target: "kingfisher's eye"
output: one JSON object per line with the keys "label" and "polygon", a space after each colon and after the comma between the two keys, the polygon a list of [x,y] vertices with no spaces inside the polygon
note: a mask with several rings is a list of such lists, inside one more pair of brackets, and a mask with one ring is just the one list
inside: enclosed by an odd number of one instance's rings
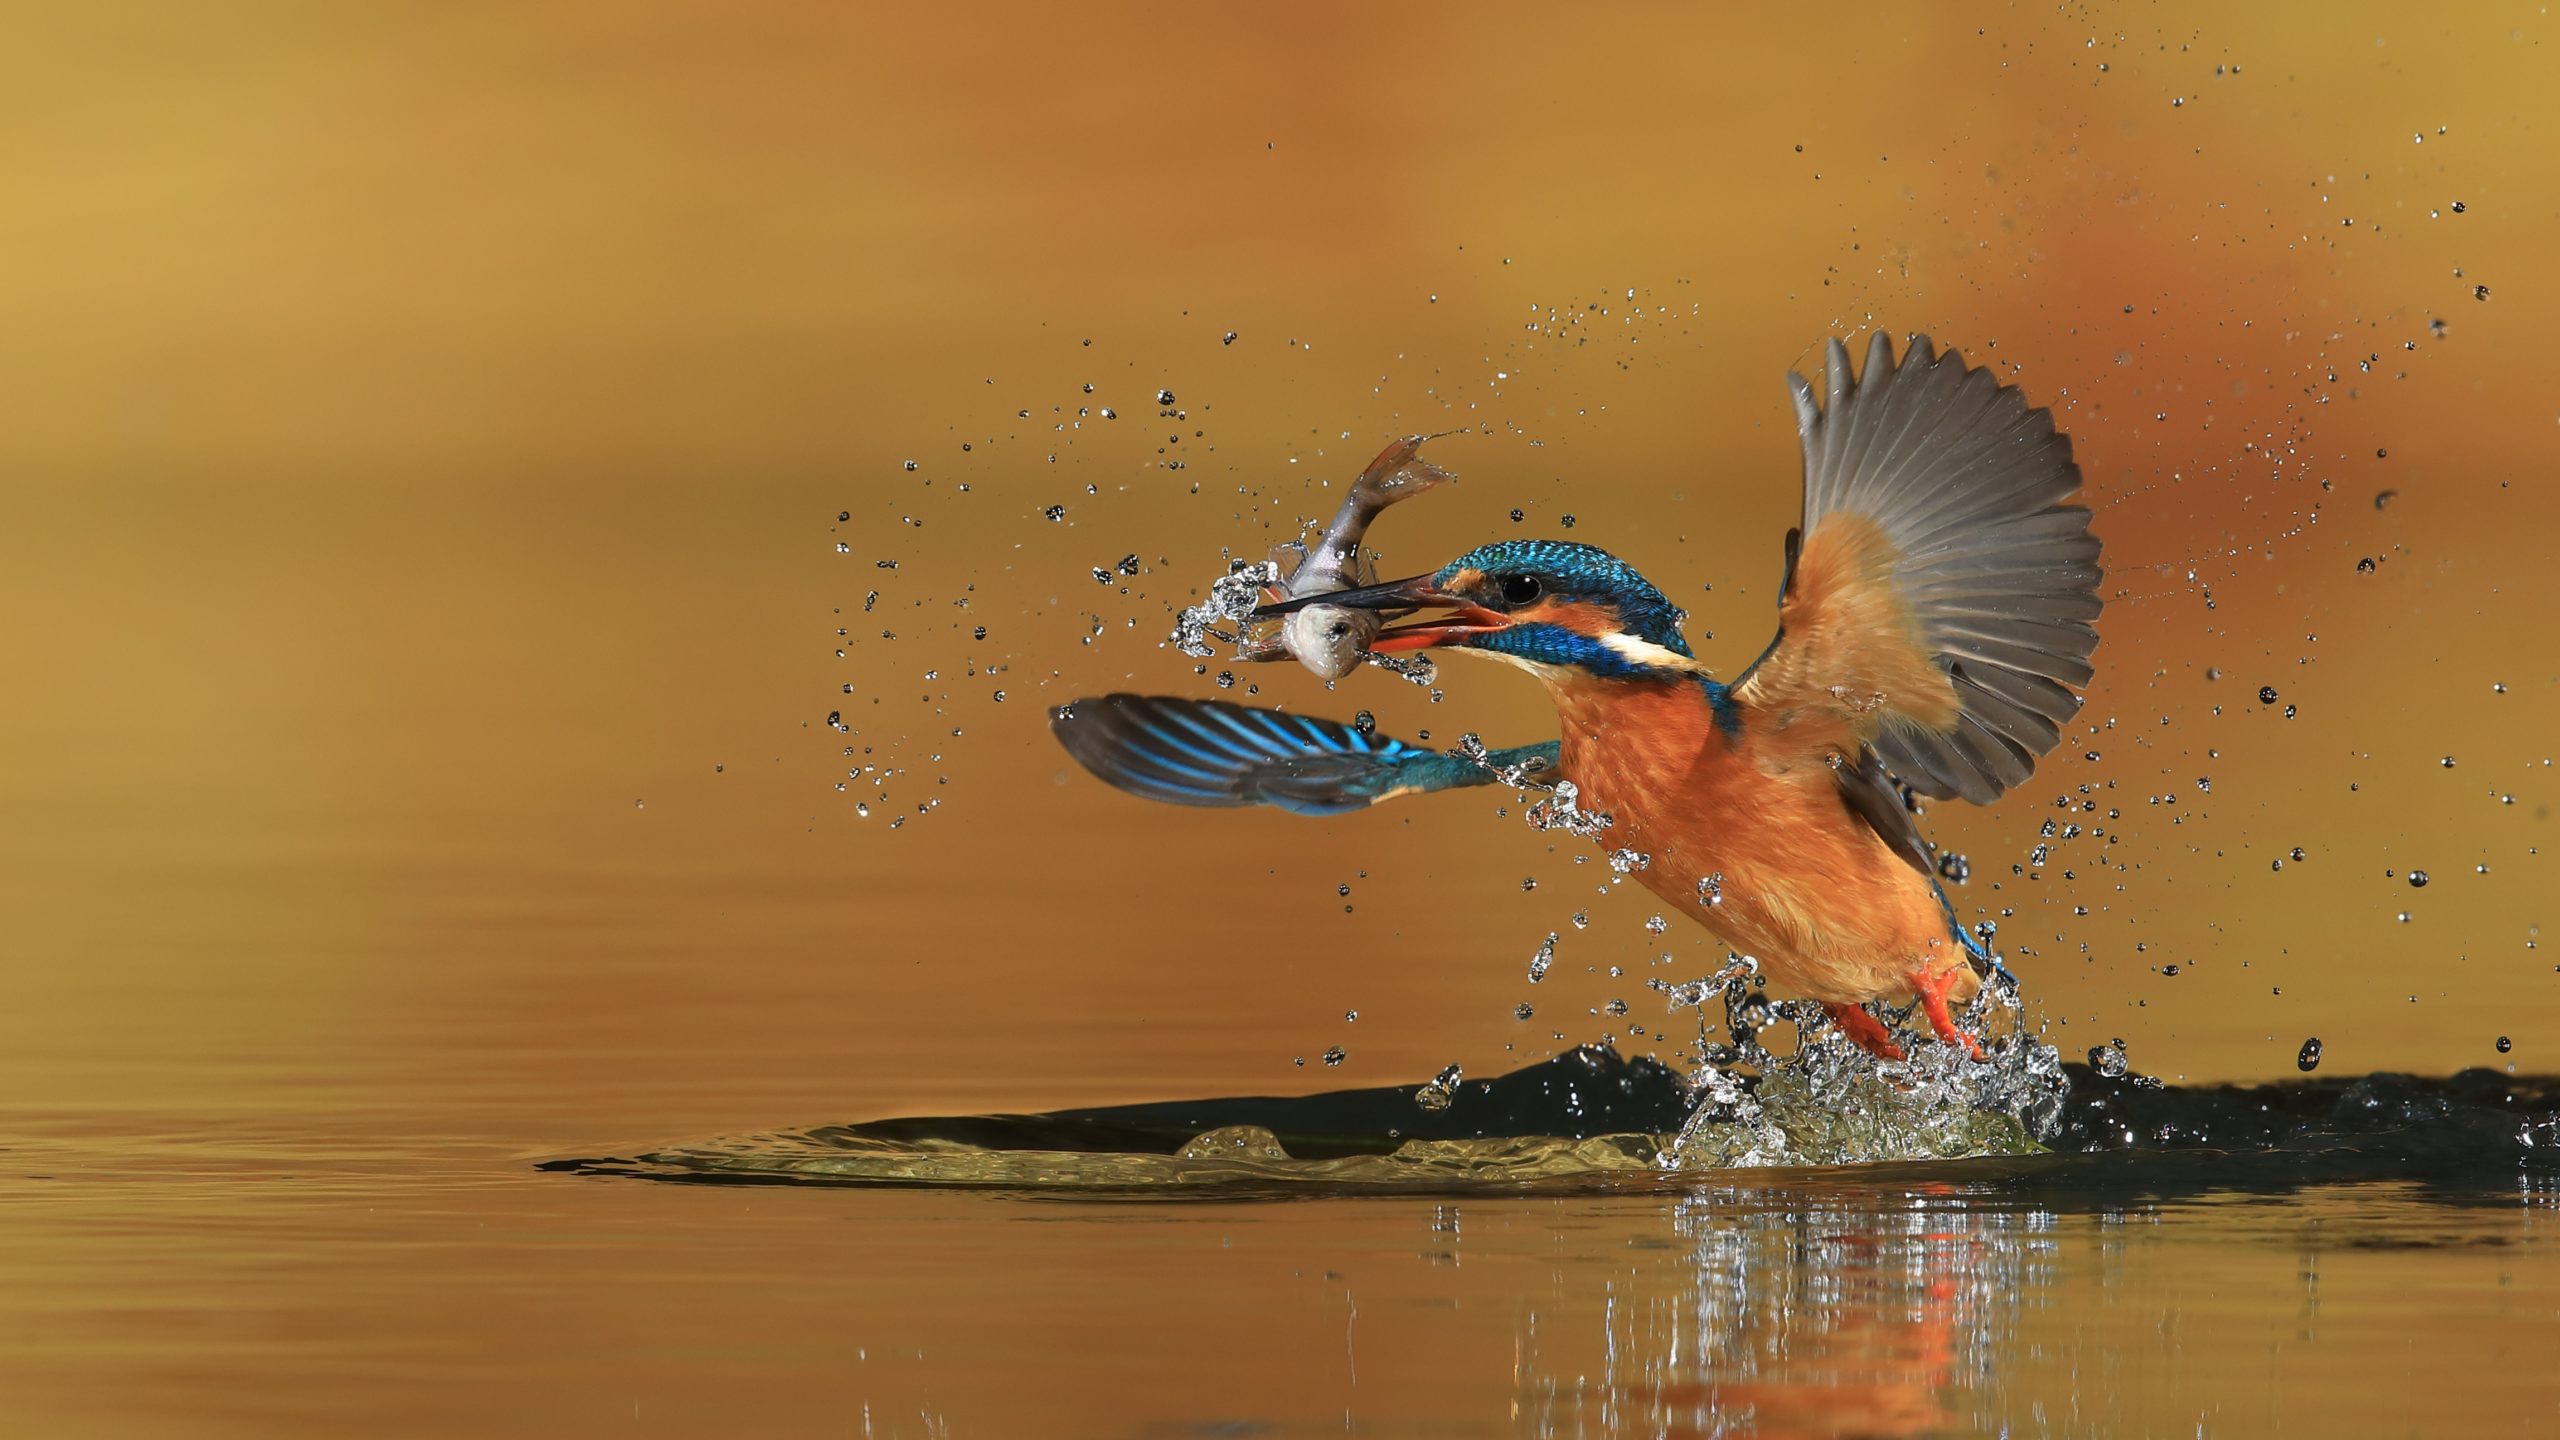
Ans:
{"label": "kingfisher's eye", "polygon": [[1500,584],[1501,596],[1506,604],[1516,606],[1527,604],[1539,598],[1542,592],[1542,585],[1538,577],[1531,575],[1510,575],[1502,578]]}

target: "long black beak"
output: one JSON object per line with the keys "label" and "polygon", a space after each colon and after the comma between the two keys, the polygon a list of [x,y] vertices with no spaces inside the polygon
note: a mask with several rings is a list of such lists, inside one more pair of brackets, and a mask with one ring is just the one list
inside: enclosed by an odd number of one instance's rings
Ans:
{"label": "long black beak", "polygon": [[1280,618],[1312,605],[1339,606],[1401,616],[1423,608],[1445,609],[1455,612],[1436,620],[1398,625],[1379,632],[1368,644],[1372,652],[1395,653],[1458,643],[1507,628],[1512,622],[1507,616],[1464,597],[1438,589],[1431,574],[1361,588],[1293,598],[1258,607],[1251,615],[1255,620]]}
{"label": "long black beak", "polygon": [[1256,620],[1281,618],[1309,606],[1323,605],[1382,612],[1404,612],[1426,607],[1462,604],[1461,600],[1438,591],[1432,584],[1434,575],[1425,575],[1353,589],[1295,597],[1257,607],[1249,617]]}

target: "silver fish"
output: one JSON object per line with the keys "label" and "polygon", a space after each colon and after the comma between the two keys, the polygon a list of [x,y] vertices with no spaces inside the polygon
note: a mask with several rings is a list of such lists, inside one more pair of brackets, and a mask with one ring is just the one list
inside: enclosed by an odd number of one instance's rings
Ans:
{"label": "silver fish", "polygon": [[[1414,435],[1390,443],[1363,470],[1318,543],[1305,549],[1304,558],[1288,575],[1274,599],[1295,599],[1373,584],[1376,576],[1361,547],[1369,526],[1388,506],[1457,477],[1418,456],[1420,446],[1439,435]],[[1285,618],[1278,636],[1247,643],[1239,657],[1252,662],[1294,658],[1320,678],[1333,681],[1359,667],[1383,621],[1376,611],[1314,604]]]}

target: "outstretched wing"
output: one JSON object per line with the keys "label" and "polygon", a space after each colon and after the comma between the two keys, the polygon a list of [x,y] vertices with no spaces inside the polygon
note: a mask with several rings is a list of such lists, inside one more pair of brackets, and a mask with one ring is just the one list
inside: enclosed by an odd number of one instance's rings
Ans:
{"label": "outstretched wing", "polygon": [[2027,777],[2081,703],[2073,688],[2090,680],[2101,550],[2085,507],[2059,503],[2081,487],[2067,437],[2020,393],[1917,335],[1897,366],[1888,337],[1879,331],[1855,380],[1840,342],[1829,344],[1825,400],[1818,406],[1810,383],[1790,374],[1807,471],[1803,527],[1789,536],[1790,562],[1777,639],[1735,686],[1735,699],[1765,714],[1774,732],[1801,726],[1809,743],[1868,742],[1895,773],[1922,793],[1986,803]]}
{"label": "outstretched wing", "polygon": [[1117,788],[1154,800],[1196,806],[1269,805],[1303,814],[1322,815],[1356,810],[1392,796],[1484,785],[1498,780],[1498,771],[1531,775],[1554,768],[1558,742],[1488,752],[1480,762],[1352,729],[1332,721],[1227,703],[1121,693],[1075,701],[1052,711],[1051,732],[1085,769]]}

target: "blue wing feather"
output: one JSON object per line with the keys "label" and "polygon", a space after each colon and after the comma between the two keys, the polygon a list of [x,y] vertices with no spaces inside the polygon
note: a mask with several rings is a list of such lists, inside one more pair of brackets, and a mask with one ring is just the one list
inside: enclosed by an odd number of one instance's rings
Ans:
{"label": "blue wing feather", "polygon": [[1302,814],[1325,815],[1357,810],[1389,796],[1480,786],[1497,780],[1496,769],[1535,773],[1555,767],[1557,741],[1490,752],[1481,763],[1313,717],[1202,700],[1117,694],[1075,701],[1052,712],[1051,730],[1071,756],[1097,777],[1125,791],[1162,802],[1200,806],[1266,805]]}

